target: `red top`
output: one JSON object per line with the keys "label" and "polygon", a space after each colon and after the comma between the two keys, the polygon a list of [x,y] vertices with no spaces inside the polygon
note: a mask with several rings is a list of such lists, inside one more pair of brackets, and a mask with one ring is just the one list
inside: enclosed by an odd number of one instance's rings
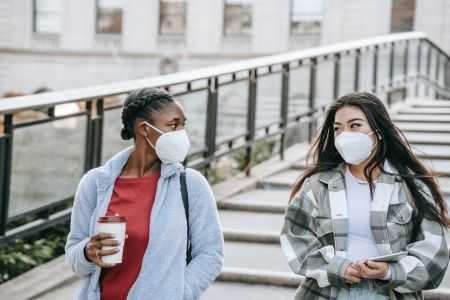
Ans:
{"label": "red top", "polygon": [[154,202],[157,185],[158,180],[160,176],[160,171],[156,171],[152,175],[138,178],[133,178],[119,177],[116,179],[111,200],[106,215],[114,215],[118,214],[126,218],[127,222],[126,227],[127,238],[124,247],[122,263],[110,268],[102,269],[100,280],[101,296],[101,300],[125,300],[129,290],[138,276],[141,267],[141,263],[148,244],[149,236],[149,227],[152,207]]}

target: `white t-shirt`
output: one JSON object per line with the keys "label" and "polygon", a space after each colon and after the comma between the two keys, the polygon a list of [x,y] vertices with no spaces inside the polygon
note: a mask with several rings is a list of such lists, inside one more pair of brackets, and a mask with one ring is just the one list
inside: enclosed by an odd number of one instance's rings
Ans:
{"label": "white t-shirt", "polygon": [[352,261],[359,260],[380,255],[375,243],[370,227],[370,213],[371,205],[370,188],[368,182],[362,181],[354,176],[347,167],[345,174],[346,191],[348,214],[348,230],[347,253],[347,258]]}

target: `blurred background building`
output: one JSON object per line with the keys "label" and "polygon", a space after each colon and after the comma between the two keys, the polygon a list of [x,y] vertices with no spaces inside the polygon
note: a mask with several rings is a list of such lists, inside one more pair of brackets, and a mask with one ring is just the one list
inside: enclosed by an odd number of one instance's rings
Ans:
{"label": "blurred background building", "polygon": [[252,57],[311,47],[326,44],[401,31],[422,30],[446,49],[450,49],[450,32],[444,28],[450,28],[450,1],[442,0],[210,0],[86,0],[70,1],[48,0],[1,0],[0,5],[0,95],[10,90],[29,92],[43,86],[56,90],[152,76],[197,68]]}

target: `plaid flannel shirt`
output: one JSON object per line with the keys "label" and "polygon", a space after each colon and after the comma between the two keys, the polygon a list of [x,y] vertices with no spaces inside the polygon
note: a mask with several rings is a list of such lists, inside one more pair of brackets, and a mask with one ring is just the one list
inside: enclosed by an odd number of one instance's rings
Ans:
{"label": "plaid flannel shirt", "polygon": [[[348,220],[344,173],[346,164],[342,164],[334,170],[313,175],[306,179],[299,192],[287,208],[283,227],[280,238],[282,249],[291,269],[297,274],[305,276],[305,280],[297,292],[295,299],[335,299],[339,288],[348,286],[344,278],[345,270],[352,262],[346,258],[346,248],[348,232]],[[445,237],[445,229],[435,221],[423,219],[416,240],[412,241],[412,236],[414,205],[405,186],[399,176],[382,173],[377,180],[374,196],[371,204],[370,221],[372,234],[380,254],[384,255],[406,250],[409,254],[398,262],[390,263],[391,277],[389,281],[375,280],[375,286],[380,294],[390,295],[391,299],[405,300],[414,299],[422,299],[422,290],[436,288],[440,283],[445,273],[449,260],[449,253]],[[416,180],[419,190],[429,202],[434,203],[430,190],[422,181]],[[386,171],[396,174],[396,170],[386,160],[384,167]]]}

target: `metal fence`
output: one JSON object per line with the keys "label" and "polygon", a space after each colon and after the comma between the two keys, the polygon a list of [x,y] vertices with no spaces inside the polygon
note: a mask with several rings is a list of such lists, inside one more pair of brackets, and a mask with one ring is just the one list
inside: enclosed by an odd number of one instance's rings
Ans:
{"label": "metal fence", "polygon": [[[231,63],[223,65],[157,77],[65,91],[19,97],[0,99],[0,114],[3,118],[3,130],[0,134],[0,245],[12,240],[68,221],[70,217],[70,204],[73,199],[73,189],[66,196],[46,204],[28,208],[13,215],[9,213],[11,201],[11,180],[15,134],[19,128],[32,127],[76,117],[85,117],[83,160],[82,173],[101,164],[104,147],[104,121],[106,111],[121,110],[122,104],[105,105],[105,98],[124,95],[136,89],[147,87],[161,87],[181,97],[202,91],[206,96],[204,140],[200,148],[189,154],[186,165],[200,169],[206,169],[219,158],[240,151],[245,151],[246,173],[250,175],[252,163],[252,153],[257,142],[275,138],[279,144],[279,153],[282,159],[287,145],[287,133],[300,124],[307,124],[308,140],[312,139],[317,127],[317,120],[326,109],[326,104],[318,100],[318,92],[329,92],[324,98],[333,101],[345,92],[366,90],[381,95],[386,101],[387,105],[410,96],[431,96],[435,98],[450,98],[449,75],[449,55],[427,38],[424,33],[412,32],[366,39]],[[245,129],[238,134],[218,141],[217,134],[219,95],[225,87],[239,82],[245,84],[247,97],[246,102]],[[275,122],[257,126],[258,87],[263,77],[274,76],[280,80],[278,117]],[[306,89],[305,110],[299,113],[290,112],[293,84],[291,76],[299,69],[306,71],[306,80],[293,83]],[[59,116],[55,115],[55,106],[70,103],[83,103],[83,111]],[[20,122],[14,117],[22,111],[45,111],[45,116]],[[329,65],[329,72],[320,72],[321,65]],[[49,176],[58,177],[57,173]]]}

